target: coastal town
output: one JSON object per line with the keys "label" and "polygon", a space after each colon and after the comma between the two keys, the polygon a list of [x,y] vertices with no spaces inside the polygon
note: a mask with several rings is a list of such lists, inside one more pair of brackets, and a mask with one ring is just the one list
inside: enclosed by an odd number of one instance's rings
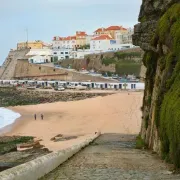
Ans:
{"label": "coastal town", "polygon": [[[93,32],[93,35],[89,35],[83,31],[76,31],[75,35],[66,37],[56,36],[52,38],[52,42],[34,41],[18,42],[17,45],[17,49],[11,49],[8,56],[0,70],[1,86],[13,85],[24,86],[30,89],[36,89],[37,87],[52,88],[59,91],[63,91],[67,89],[75,89],[79,90],[94,89],[120,90],[124,89],[139,90],[144,90],[144,79],[145,73],[142,73],[142,60],[143,52],[139,47],[135,47],[132,43],[133,28],[125,28],[122,26],[110,26],[106,28],[99,28]],[[79,67],[74,67],[75,64],[79,64]],[[96,64],[100,63],[100,67]],[[26,68],[27,71],[22,70]],[[92,64],[90,68],[89,64]]]}
{"label": "coastal town", "polygon": [[76,31],[74,35],[71,35],[66,37],[56,36],[52,38],[52,42],[46,43],[42,41],[31,41],[21,42],[17,44],[17,50],[28,48],[31,48],[31,51],[27,55],[32,57],[28,59],[32,63],[45,63],[74,58],[75,59],[83,59],[85,55],[92,54],[96,54],[106,52],[112,52],[120,50],[135,47],[132,44],[132,39],[133,29],[131,28],[126,29],[122,26],[110,26],[107,28],[99,28],[93,32],[93,35],[89,35],[83,31]]}
{"label": "coastal town", "polygon": [[126,0],[96,1],[71,0],[51,1],[32,0],[26,2],[22,0],[12,1],[5,0],[0,3],[0,15],[2,19],[2,26],[0,36],[2,40],[0,47],[2,51],[0,65],[0,180],[148,180],[180,180],[180,174],[180,87],[180,3],[176,0],[163,0],[159,2],[151,0],[135,1]]}

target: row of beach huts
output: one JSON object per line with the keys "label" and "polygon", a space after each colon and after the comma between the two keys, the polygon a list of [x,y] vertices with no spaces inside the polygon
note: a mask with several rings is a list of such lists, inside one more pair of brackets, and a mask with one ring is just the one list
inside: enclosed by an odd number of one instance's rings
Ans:
{"label": "row of beach huts", "polygon": [[45,87],[52,86],[58,86],[60,85],[65,87],[68,86],[87,86],[88,88],[95,89],[119,89],[136,90],[144,90],[145,86],[146,85],[142,82],[80,82],[62,81],[47,81],[29,80],[0,80],[0,85],[19,85],[36,86],[41,86]]}

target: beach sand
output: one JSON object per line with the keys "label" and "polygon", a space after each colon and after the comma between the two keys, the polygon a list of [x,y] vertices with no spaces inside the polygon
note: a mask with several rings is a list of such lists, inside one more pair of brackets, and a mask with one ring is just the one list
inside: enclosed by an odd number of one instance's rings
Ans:
{"label": "beach sand", "polygon": [[[110,133],[133,134],[138,134],[140,130],[141,122],[141,114],[140,107],[142,106],[143,92],[128,92],[122,92],[104,97],[99,97],[77,101],[71,102],[60,102],[45,104],[24,106],[20,106],[9,108],[12,110],[21,114],[22,116],[14,123],[10,132],[5,135],[35,136],[44,140],[40,143],[45,145],[48,149],[54,151],[69,147],[84,140],[86,138],[97,131],[101,131],[101,133]],[[56,142],[50,141],[51,138],[57,135],[57,134],[61,134],[69,136],[77,136],[78,138],[66,141]],[[44,116],[44,120],[41,120],[40,116],[41,112]],[[34,116],[35,112],[37,115],[37,120],[34,120]]]}

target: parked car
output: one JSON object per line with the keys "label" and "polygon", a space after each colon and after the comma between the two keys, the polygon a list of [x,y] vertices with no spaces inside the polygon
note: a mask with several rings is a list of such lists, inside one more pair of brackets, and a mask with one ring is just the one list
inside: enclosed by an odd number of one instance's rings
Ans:
{"label": "parked car", "polygon": [[41,88],[41,85],[39,84],[35,86],[37,87],[35,88]]}
{"label": "parked car", "polygon": [[77,85],[75,88],[78,90],[87,90],[87,86],[85,85]]}
{"label": "parked car", "polygon": [[70,84],[65,87],[68,89],[75,89],[77,88],[73,85]]}
{"label": "parked car", "polygon": [[54,90],[59,91],[64,91],[66,89],[62,86],[58,86],[54,88]]}
{"label": "parked car", "polygon": [[26,89],[31,90],[35,90],[36,88],[36,86],[27,86]]}

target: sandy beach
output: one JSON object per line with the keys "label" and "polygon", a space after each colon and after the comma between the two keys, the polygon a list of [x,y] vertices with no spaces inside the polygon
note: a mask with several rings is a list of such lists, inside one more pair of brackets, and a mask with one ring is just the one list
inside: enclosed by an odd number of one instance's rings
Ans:
{"label": "sandy beach", "polygon": [[[21,114],[21,117],[13,124],[12,129],[7,135],[35,136],[44,140],[40,143],[44,145],[49,149],[53,151],[65,148],[84,140],[88,136],[89,136],[97,131],[101,131],[101,133],[105,133],[138,134],[140,130],[141,122],[141,113],[140,108],[142,105],[143,92],[123,92],[103,97],[99,97],[77,101],[71,102],[60,102],[45,104],[24,106],[20,106],[9,108],[12,110]],[[77,138],[68,141],[54,142],[50,140],[50,139],[58,134],[62,134],[68,136],[77,136]],[[44,120],[41,120],[40,116],[41,112],[44,116]],[[37,114],[37,120],[34,120],[34,114]]]}

